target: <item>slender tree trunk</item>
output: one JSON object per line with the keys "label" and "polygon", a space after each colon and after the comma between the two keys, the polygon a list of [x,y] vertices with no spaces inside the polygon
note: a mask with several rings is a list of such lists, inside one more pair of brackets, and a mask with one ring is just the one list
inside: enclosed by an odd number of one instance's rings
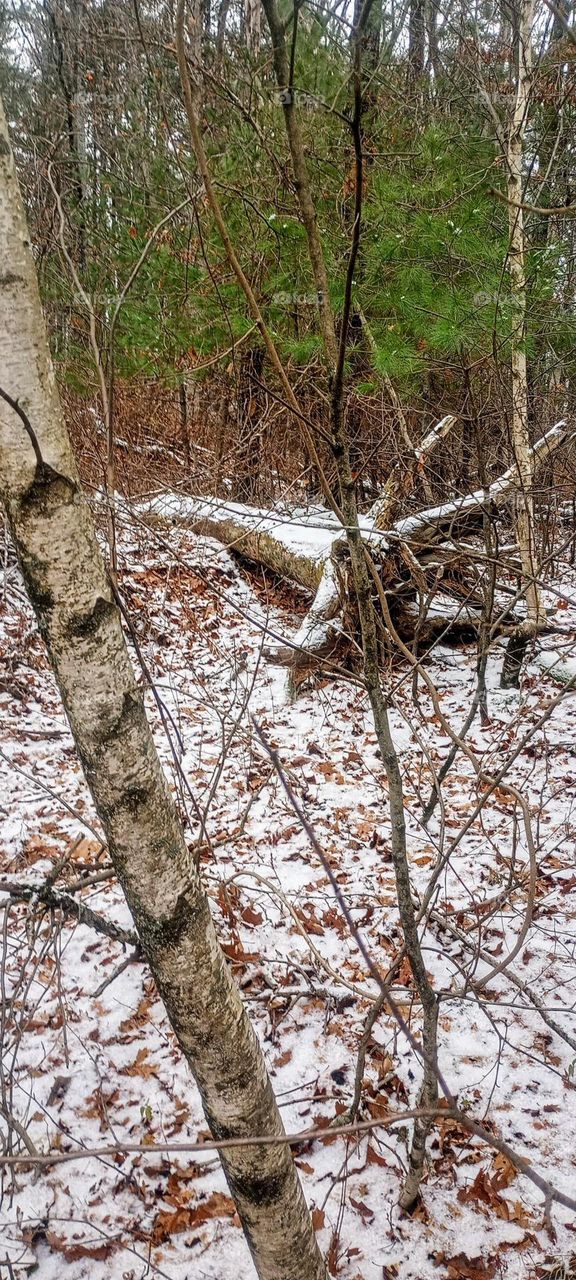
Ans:
{"label": "slender tree trunk", "polygon": [[410,73],[415,79],[420,77],[424,74],[425,62],[426,24],[425,19],[425,0],[412,0],[410,7],[409,20],[409,46],[408,57]]}
{"label": "slender tree trunk", "polygon": [[244,22],[246,46],[249,53],[253,58],[258,57],[260,47],[261,33],[261,11],[260,0],[244,0]]}
{"label": "slender tree trunk", "polygon": [[255,347],[243,352],[239,362],[237,376],[237,439],[232,468],[232,496],[241,502],[251,503],[257,500],[261,476],[262,431],[261,427],[262,395],[259,384],[262,378],[264,359],[263,347]]}
{"label": "slender tree trunk", "polygon": [[[179,1044],[194,1073],[210,1130],[216,1139],[262,1135],[282,1137],[283,1129],[260,1047],[218,943],[205,892],[189,855],[152,739],[87,504],[82,495],[51,366],[28,233],[3,112],[0,105],[0,347],[2,394],[0,401],[0,489],[24,579],[54,670],[85,775],[105,832],[114,865]],[[263,1146],[223,1149],[222,1161],[260,1280],[325,1280],[326,1275],[289,1147],[280,1141]]]}
{"label": "slender tree trunk", "polygon": [[426,24],[428,39],[428,63],[434,79],[437,80],[440,70],[439,52],[438,31],[438,8],[435,0],[427,0],[426,7]]}
{"label": "slender tree trunk", "polygon": [[[66,130],[73,175],[74,202],[76,210],[76,227],[75,231],[77,262],[82,269],[86,264],[86,167],[84,117],[84,105],[80,99],[84,86],[79,86],[77,70],[78,12],[74,14],[76,31],[72,33],[62,26],[62,16],[57,6],[45,1],[45,8],[54,48],[54,58],[57,76],[63,95],[66,118]],[[84,153],[82,156],[78,143],[84,138]],[[78,112],[80,116],[80,125],[77,119]],[[72,53],[70,47],[72,41]]]}
{"label": "slender tree trunk", "polygon": [[202,78],[203,56],[204,16],[204,7],[201,0],[192,0],[189,11],[188,31],[190,55],[191,83],[195,107],[197,113],[202,114],[203,85]]}
{"label": "slender tree trunk", "polygon": [[226,26],[231,0],[220,0],[218,14],[215,58],[215,71],[219,73],[221,69],[224,53],[224,47],[226,32]]}
{"label": "slender tree trunk", "polygon": [[191,456],[188,417],[188,398],[186,380],[185,376],[183,376],[179,386],[179,406],[180,428],[181,437],[184,454],[184,459],[186,471],[190,473],[191,465]]}
{"label": "slender tree trunk", "polygon": [[[309,257],[318,294],[322,300],[320,322],[330,378],[331,402],[331,443],[338,476],[341,511],[346,532],[354,597],[358,610],[362,644],[364,680],[388,785],[392,852],[400,917],[408,955],[423,1008],[422,1028],[424,1069],[419,1105],[433,1107],[438,1095],[437,1066],[437,999],[426,972],[412,900],[406,838],[402,776],[390,726],[389,703],[381,685],[379,665],[380,651],[377,617],[372,598],[373,582],[360,529],[344,410],[345,366],[354,276],[361,239],[363,173],[362,131],[361,120],[363,109],[362,76],[363,23],[360,19],[355,27],[353,58],[354,110],[352,120],[355,158],[355,207],[339,341],[327,288],[327,273],[306,156],[293,95],[289,91],[282,104],[302,222],[306,232]],[[415,1206],[424,1169],[425,1145],[431,1122],[419,1119],[414,1126],[408,1173],[399,1201],[407,1211]],[[289,87],[289,67],[284,32],[275,0],[262,0],[273,44],[274,65],[279,88]],[[369,12],[363,6],[362,21]]]}
{"label": "slender tree trunk", "polygon": [[296,106],[294,87],[290,82],[290,61],[286,44],[284,25],[280,17],[276,0],[262,0],[263,5],[272,41],[274,69],[281,94],[285,126],[291,157],[295,187],[307,240],[308,253],[318,298],[320,327],[330,378],[336,369],[338,346],[336,339],[335,325],[329,291],[328,278],[315,207],[309,180],[305,146],[300,128]]}
{"label": "slender tree trunk", "polygon": [[[565,120],[568,64],[558,60],[557,48],[565,39],[563,22],[570,20],[571,0],[558,0],[553,19],[546,59],[551,59],[553,64],[548,73],[553,82],[553,92],[549,93],[539,109],[538,174],[540,179],[538,203],[542,209],[570,202],[570,180],[565,159],[570,150],[567,142]],[[530,390],[536,416],[544,420],[563,402],[564,369],[559,363],[546,327],[542,326],[541,330],[536,336],[534,362],[535,369]],[[558,223],[547,215],[541,215],[532,222],[532,246],[543,250],[557,239]]]}
{"label": "slender tree trunk", "polygon": [[520,669],[528,641],[538,628],[541,618],[541,601],[537,581],[537,561],[535,543],[533,489],[533,462],[530,444],[528,420],[528,381],[526,347],[526,292],[522,165],[524,140],[529,106],[532,73],[531,68],[531,32],[533,16],[533,0],[519,0],[517,48],[517,83],[514,113],[509,132],[507,152],[507,185],[509,232],[509,268],[513,309],[513,327],[511,357],[512,397],[511,420],[512,444],[519,480],[516,525],[526,603],[526,619],[521,631],[512,637],[506,655],[501,680],[503,687],[516,686],[519,681]]}
{"label": "slender tree trunk", "polygon": [[[374,110],[376,103],[376,94],[373,79],[379,65],[382,32],[383,10],[382,0],[373,0],[364,28],[363,41],[363,63],[365,76],[369,81],[364,94],[363,110]],[[354,57],[354,49],[355,43],[354,30],[358,25],[362,14],[363,0],[355,0],[351,43],[352,61]]]}

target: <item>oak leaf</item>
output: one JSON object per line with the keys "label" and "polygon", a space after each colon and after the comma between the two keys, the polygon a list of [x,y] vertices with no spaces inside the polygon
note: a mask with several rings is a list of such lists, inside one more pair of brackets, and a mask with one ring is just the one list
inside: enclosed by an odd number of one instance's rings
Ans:
{"label": "oak leaf", "polygon": [[161,1243],[172,1235],[195,1229],[212,1219],[222,1217],[235,1217],[235,1206],[233,1200],[222,1192],[214,1192],[210,1197],[191,1206],[180,1206],[174,1210],[160,1211],[157,1215],[153,1226],[152,1238],[154,1243]]}

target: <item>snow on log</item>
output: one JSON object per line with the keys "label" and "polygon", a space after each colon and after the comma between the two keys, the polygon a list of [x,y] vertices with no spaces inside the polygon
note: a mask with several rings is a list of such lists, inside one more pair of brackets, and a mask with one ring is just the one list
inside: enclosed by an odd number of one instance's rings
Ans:
{"label": "snow on log", "polygon": [[269,661],[289,667],[287,694],[290,701],[294,699],[299,687],[317,666],[320,660],[325,660],[334,653],[343,634],[342,622],[345,588],[336,556],[332,551],[325,560],[319,585],[312,604],[300,627],[289,644],[265,651]]}
{"label": "snow on log", "polygon": [[[518,487],[518,467],[514,464],[486,490],[481,488],[473,493],[426,510],[397,522],[394,527],[394,534],[401,540],[411,543],[430,542],[433,538],[450,531],[454,525],[464,519],[504,503]],[[535,468],[541,461],[549,457],[558,446],[564,442],[568,434],[567,424],[562,420],[553,426],[533,447],[531,451]]]}
{"label": "snow on log", "polygon": [[[136,504],[138,513],[154,519],[172,521],[188,525],[204,535],[213,537],[231,551],[235,551],[252,561],[286,577],[316,594],[321,583],[326,563],[331,554],[334,542],[343,537],[343,529],[333,513],[321,507],[286,514],[252,507],[222,499],[203,497],[194,498],[172,493],[165,493]],[[387,542],[383,534],[375,530],[368,517],[360,517],[360,524],[367,541],[373,542],[375,549],[387,550]]]}
{"label": "snow on log", "polygon": [[[137,504],[137,511],[150,517],[188,524],[249,559],[285,576],[316,593],[322,578],[325,562],[331,554],[333,543],[345,533],[334,514],[321,506],[289,513],[256,508],[222,499],[207,497],[191,497],[174,493],[165,493]],[[391,545],[433,543],[450,532],[452,526],[494,504],[499,505],[507,501],[518,485],[516,465],[512,466],[489,487],[399,520],[385,531],[378,523],[391,498],[391,491],[388,485],[367,514],[359,517],[360,528],[365,539],[380,557]],[[550,455],[567,438],[568,430],[565,421],[559,421],[531,449],[535,466]],[[420,462],[451,427],[455,419],[450,414],[433,428],[416,449],[416,463]]]}
{"label": "snow on log", "polygon": [[535,665],[548,674],[558,683],[566,685],[576,685],[576,659],[569,654],[565,656],[558,651],[542,650],[536,654],[532,660]]}
{"label": "snow on log", "polygon": [[[167,493],[137,504],[138,513],[151,518],[184,523],[235,552],[312,592],[315,599],[294,638],[266,652],[269,660],[289,667],[289,688],[291,695],[321,662],[334,657],[350,625],[347,580],[347,534],[333,513],[321,507],[289,512],[255,508],[227,500]],[[360,530],[378,567],[398,632],[406,641],[415,637],[419,647],[425,648],[441,635],[465,639],[477,632],[479,616],[473,578],[467,586],[469,564],[465,550],[451,542],[452,531],[484,510],[505,503],[518,488],[518,471],[514,464],[489,487],[399,520],[383,531],[380,520],[398,510],[400,500],[405,494],[405,477],[396,469],[368,514],[359,517]],[[418,466],[441,438],[449,431],[455,419],[451,414],[434,426],[414,452],[414,466],[409,470],[408,487],[412,487]],[[433,593],[444,592],[445,601],[437,617],[429,606],[423,620],[415,603],[431,568],[435,570],[436,586]],[[549,456],[569,435],[563,420],[551,428],[532,449],[534,466]],[[506,630],[511,619],[504,619],[499,630]]]}
{"label": "snow on log", "polygon": [[190,526],[200,533],[216,539],[230,551],[234,551],[315,593],[320,585],[325,561],[338,528],[336,522],[330,524],[331,513],[320,510],[315,523],[236,503],[207,497],[193,498],[173,493],[167,493],[138,504],[138,512],[154,519],[172,521]]}

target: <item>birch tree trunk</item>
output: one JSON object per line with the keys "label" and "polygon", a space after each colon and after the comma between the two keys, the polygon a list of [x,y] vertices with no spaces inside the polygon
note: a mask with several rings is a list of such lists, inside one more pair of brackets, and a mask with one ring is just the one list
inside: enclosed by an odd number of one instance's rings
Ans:
{"label": "birch tree trunk", "polygon": [[260,0],[244,0],[244,20],[246,45],[248,52],[253,58],[257,58],[259,54],[261,38],[261,13]]}
{"label": "birch tree trunk", "polygon": [[[189,856],[148,725],[88,507],[82,495],[51,366],[29,238],[3,111],[0,104],[0,363],[0,490],[26,586],[53,666],[84,772],[107,837],[111,856],[175,1034],[197,1081],[210,1131],[216,1139],[262,1135],[282,1138],[283,1129],[260,1047],[218,943],[205,892]],[[222,1161],[260,1280],[327,1280],[289,1147],[280,1141],[264,1146],[223,1149]]]}
{"label": "birch tree trunk", "polygon": [[516,526],[526,604],[526,618],[522,628],[509,644],[502,673],[502,685],[506,687],[518,684],[521,665],[528,639],[537,631],[541,618],[541,602],[537,580],[537,564],[534,534],[533,467],[528,425],[528,387],[526,345],[526,290],[522,168],[524,140],[528,113],[532,74],[531,41],[534,0],[519,0],[518,22],[517,79],[514,113],[509,132],[506,158],[509,234],[509,269],[513,310],[513,328],[511,354],[512,398],[512,444],[519,481]]}

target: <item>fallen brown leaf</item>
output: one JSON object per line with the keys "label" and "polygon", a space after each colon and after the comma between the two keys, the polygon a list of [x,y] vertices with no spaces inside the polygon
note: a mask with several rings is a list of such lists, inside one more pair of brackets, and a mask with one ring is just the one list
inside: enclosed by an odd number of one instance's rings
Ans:
{"label": "fallen brown leaf", "polygon": [[211,1219],[219,1217],[228,1217],[233,1218],[235,1214],[235,1206],[233,1200],[222,1192],[215,1192],[207,1199],[192,1206],[181,1206],[174,1210],[160,1211],[156,1217],[152,1233],[152,1239],[154,1243],[161,1243],[172,1235],[196,1229]]}
{"label": "fallen brown leaf", "polygon": [[45,1234],[46,1242],[52,1249],[59,1253],[69,1262],[74,1262],[81,1259],[102,1260],[108,1258],[114,1249],[121,1243],[120,1239],[94,1243],[87,1241],[77,1241],[69,1240],[49,1230]]}

